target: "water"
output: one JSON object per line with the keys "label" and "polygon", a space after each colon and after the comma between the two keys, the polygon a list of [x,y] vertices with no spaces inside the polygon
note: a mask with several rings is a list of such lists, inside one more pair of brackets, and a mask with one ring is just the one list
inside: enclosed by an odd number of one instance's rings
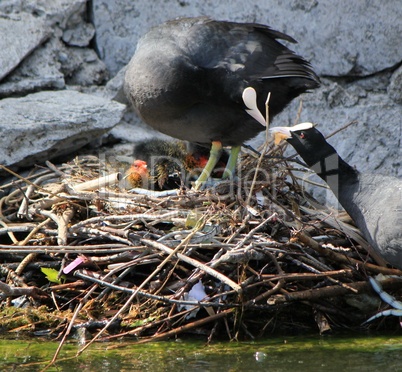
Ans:
{"label": "water", "polygon": [[[402,332],[399,334],[365,337],[316,336],[312,337],[279,337],[257,342],[227,342],[217,343],[207,346],[201,342],[185,340],[162,342],[139,345],[129,345],[118,349],[108,350],[109,343],[96,344],[78,358],[74,357],[78,347],[73,343],[65,344],[57,363],[46,371],[111,371],[172,371],[176,372],[193,371],[254,371],[273,371],[278,372],[287,371],[306,372],[323,371],[327,372],[338,371],[347,372],[351,371],[378,372],[402,371]],[[45,342],[38,340],[23,341],[19,340],[0,340],[0,371],[40,371],[53,356],[58,344],[54,342]],[[61,360],[68,357],[74,358]]]}

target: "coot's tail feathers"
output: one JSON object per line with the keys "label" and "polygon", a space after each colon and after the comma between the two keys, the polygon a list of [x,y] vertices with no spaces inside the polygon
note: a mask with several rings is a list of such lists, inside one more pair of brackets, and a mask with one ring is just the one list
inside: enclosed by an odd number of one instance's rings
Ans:
{"label": "coot's tail feathers", "polygon": [[270,27],[265,25],[254,23],[253,23],[248,24],[253,27],[256,31],[259,31],[265,34],[271,38],[284,40],[295,44],[298,42],[290,36],[286,34],[279,31],[274,30]]}
{"label": "coot's tail feathers", "polygon": [[[200,23],[207,24],[212,27],[219,30],[223,28],[227,30],[233,29],[240,25],[243,27],[246,27],[253,31],[258,31],[270,38],[275,39],[279,39],[287,41],[296,44],[297,42],[295,39],[288,35],[279,31],[277,31],[266,25],[261,24],[257,23],[240,23],[223,21],[217,21],[208,17],[198,17],[190,19]],[[185,18],[178,17],[178,19],[171,21],[173,23],[179,22]]]}
{"label": "coot's tail feathers", "polygon": [[320,79],[312,69],[310,63],[305,60],[301,57],[291,52],[285,54],[279,55],[276,60],[274,66],[266,71],[266,75],[259,78],[264,79],[287,78],[293,78],[298,77],[306,79],[310,81],[307,88],[312,89],[318,87],[320,84]]}
{"label": "coot's tail feathers", "polygon": [[[206,34],[211,44],[216,46],[212,54],[217,58],[210,59],[207,64],[200,63],[200,66],[207,68],[223,68],[231,73],[242,77],[250,83],[250,79],[258,79],[298,78],[307,79],[301,85],[308,89],[317,88],[320,84],[320,79],[312,69],[310,63],[300,56],[295,53],[277,40],[283,40],[294,43],[297,42],[291,37],[283,33],[272,29],[268,26],[253,23],[239,24],[231,22],[220,22],[209,20],[207,23],[211,32]],[[201,52],[199,56],[205,56]]]}

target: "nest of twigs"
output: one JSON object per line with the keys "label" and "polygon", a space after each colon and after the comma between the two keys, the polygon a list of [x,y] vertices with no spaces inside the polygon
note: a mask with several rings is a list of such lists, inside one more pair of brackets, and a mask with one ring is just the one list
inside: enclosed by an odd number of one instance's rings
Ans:
{"label": "nest of twigs", "polygon": [[[90,332],[81,337],[103,339],[131,336],[141,342],[188,334],[201,334],[208,338],[250,339],[277,332],[284,333],[305,331],[324,332],[361,327],[362,322],[382,308],[380,301],[367,281],[369,275],[400,273],[375,262],[364,247],[365,243],[345,215],[320,205],[301,186],[293,171],[307,172],[295,158],[284,159],[280,150],[272,150],[263,156],[252,152],[242,156],[238,180],[219,184],[202,191],[194,191],[184,187],[175,195],[142,195],[128,192],[119,186],[120,175],[96,157],[85,157],[57,167],[48,162],[46,167],[36,168],[26,177],[19,176],[1,188],[9,193],[0,200],[1,225],[0,230],[0,282],[3,332],[22,331],[60,338],[84,329]],[[383,282],[383,288],[394,295],[400,283],[390,279]],[[397,320],[374,322],[375,327],[397,327]]]}

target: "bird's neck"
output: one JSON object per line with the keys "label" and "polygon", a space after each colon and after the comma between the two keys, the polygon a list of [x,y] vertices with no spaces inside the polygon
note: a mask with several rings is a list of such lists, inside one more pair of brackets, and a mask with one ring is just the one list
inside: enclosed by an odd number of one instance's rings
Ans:
{"label": "bird's neck", "polygon": [[316,163],[309,167],[316,172],[318,176],[322,178],[326,182],[340,202],[343,204],[343,197],[345,194],[342,190],[353,186],[358,183],[358,176],[359,172],[348,164],[335,152],[325,157],[323,157]]}

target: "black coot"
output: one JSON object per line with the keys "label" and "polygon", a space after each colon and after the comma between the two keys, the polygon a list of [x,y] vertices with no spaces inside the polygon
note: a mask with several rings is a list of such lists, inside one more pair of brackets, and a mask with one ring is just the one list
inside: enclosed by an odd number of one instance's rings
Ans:
{"label": "black coot", "polygon": [[365,238],[374,249],[389,263],[402,270],[402,180],[395,177],[391,177],[378,174],[372,174],[362,173],[350,166],[339,156],[334,148],[328,143],[320,132],[310,123],[304,123],[291,127],[276,127],[269,129],[279,138],[285,139],[292,145],[308,166],[318,174],[330,187],[346,211],[353,219]]}
{"label": "black coot", "polygon": [[272,92],[269,105],[271,118],[280,112],[293,99],[302,93],[319,86],[319,79],[305,60],[280,43],[277,39],[295,42],[290,36],[259,24],[216,21],[203,16],[197,18],[182,18],[166,22],[152,29],[139,40],[135,54],[129,64],[125,76],[125,92],[135,109],[147,124],[160,131],[173,137],[210,147],[212,143],[210,160],[196,184],[196,189],[208,177],[216,162],[222,146],[232,146],[232,155],[223,177],[230,176],[234,170],[238,153],[241,145],[265,129],[264,118],[253,115],[252,107],[244,105],[243,93],[248,86],[254,88],[258,98],[257,104],[260,111],[265,112],[265,101],[268,93]]}

